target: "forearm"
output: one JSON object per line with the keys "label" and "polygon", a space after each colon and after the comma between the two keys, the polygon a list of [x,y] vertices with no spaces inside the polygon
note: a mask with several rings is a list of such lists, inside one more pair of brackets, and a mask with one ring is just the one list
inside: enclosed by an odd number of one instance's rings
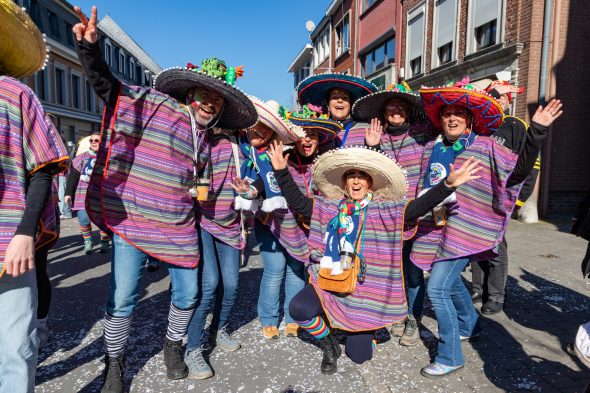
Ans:
{"label": "forearm", "polygon": [[521,153],[520,154],[515,168],[507,182],[507,188],[523,182],[532,170],[534,166],[540,151],[542,143],[546,137],[548,128],[533,122],[532,122],[526,135],[526,139]]}
{"label": "forearm", "polygon": [[101,50],[98,42],[93,44],[83,39],[77,42],[77,50],[79,58],[86,75],[89,79],[96,93],[109,107],[114,108],[117,102],[121,84],[119,80],[113,75],[107,63],[103,60]]}
{"label": "forearm", "polygon": [[52,177],[50,173],[42,167],[42,169],[34,173],[29,180],[29,185],[26,192],[25,209],[20,223],[17,228],[15,234],[20,235],[34,236],[36,231],[39,219],[48,200],[51,192],[51,185]]}
{"label": "forearm", "polygon": [[406,207],[404,218],[406,223],[413,221],[424,215],[446,199],[450,195],[457,189],[453,188],[450,188],[446,186],[444,181],[443,181],[433,187],[421,196],[409,202]]}
{"label": "forearm", "polygon": [[72,196],[75,194],[79,180],[80,176],[80,172],[75,168],[72,166],[70,169],[70,173],[67,179],[66,187],[64,195],[67,196]]}
{"label": "forearm", "polygon": [[274,170],[275,176],[282,193],[288,205],[295,214],[303,216],[305,223],[310,221],[313,209],[313,199],[308,197],[304,194],[301,191],[295,182],[291,174],[287,168],[280,170]]}

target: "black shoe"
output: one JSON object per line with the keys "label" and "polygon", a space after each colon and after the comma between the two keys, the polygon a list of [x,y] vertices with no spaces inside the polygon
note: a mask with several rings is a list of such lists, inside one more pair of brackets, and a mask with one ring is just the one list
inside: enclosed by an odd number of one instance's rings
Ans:
{"label": "black shoe", "polygon": [[319,340],[318,341],[321,348],[323,352],[323,358],[321,364],[321,374],[334,374],[337,370],[337,360],[341,355],[341,349],[334,336],[331,332],[327,336]]}
{"label": "black shoe", "polygon": [[482,302],[482,295],[480,292],[474,291],[476,292],[472,292],[471,297],[473,304],[479,303]]}
{"label": "black shoe", "polygon": [[123,354],[115,358],[112,358],[105,354],[105,361],[104,382],[100,392],[103,393],[123,393],[123,376],[125,360]]}
{"label": "black shoe", "polygon": [[489,300],[481,307],[481,312],[486,315],[494,315],[500,313],[503,309],[504,304],[502,303],[491,300]]}
{"label": "black shoe", "polygon": [[167,375],[168,379],[175,380],[186,378],[189,372],[188,368],[183,358],[182,344],[182,340],[174,341],[165,338],[164,343],[164,360],[167,371]]}

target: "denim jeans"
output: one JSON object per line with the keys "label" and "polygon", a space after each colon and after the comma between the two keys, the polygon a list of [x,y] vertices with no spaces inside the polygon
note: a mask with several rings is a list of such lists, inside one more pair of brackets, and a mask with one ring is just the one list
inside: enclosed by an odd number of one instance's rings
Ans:
{"label": "denim jeans", "polygon": [[410,256],[413,242],[405,242],[403,250],[403,259],[405,280],[408,302],[408,310],[409,314],[414,316],[416,320],[420,320],[423,314],[423,306],[426,289],[423,270],[419,268],[411,261]]}
{"label": "denim jeans", "polygon": [[428,282],[427,292],[435,313],[438,324],[439,342],[435,362],[449,366],[455,366],[464,365],[464,360],[461,348],[460,336],[472,336],[479,332],[479,325],[478,316],[472,303],[470,294],[462,280],[461,273],[470,261],[467,257],[453,260],[434,262]]}
{"label": "denim jeans", "polygon": [[[111,273],[111,283],[106,312],[114,317],[126,317],[131,315],[139,300],[140,288],[140,281],[143,274],[146,262],[151,257],[146,254],[119,236],[115,234],[113,238]],[[172,303],[178,308],[184,310],[193,308],[196,304],[197,290],[197,269],[185,268],[166,263],[162,264],[168,267],[172,290]]]}
{"label": "denim jeans", "polygon": [[289,305],[293,296],[299,292],[305,286],[304,275],[304,264],[289,255],[285,249],[276,239],[267,226],[257,221],[255,227],[256,238],[259,244],[263,265],[263,275],[260,285],[260,289],[258,301],[258,314],[260,322],[262,326],[277,326],[279,317],[279,301],[281,285],[285,276],[285,297],[283,306],[284,314],[284,319],[287,324],[295,322],[289,313]]}
{"label": "denim jeans", "polygon": [[204,230],[199,230],[199,239],[201,247],[201,261],[198,267],[199,295],[195,312],[189,326],[188,333],[187,350],[193,350],[201,346],[205,334],[204,329],[207,316],[212,302],[215,301],[210,333],[215,333],[226,325],[237,296],[240,258],[240,250],[227,245]]}
{"label": "denim jeans", "polygon": [[79,223],[80,226],[84,226],[91,225],[91,222],[86,210],[79,210],[76,212]]}
{"label": "denim jeans", "polygon": [[66,185],[67,181],[67,177],[63,176],[58,176],[58,192],[59,202],[58,202],[60,214],[64,216],[64,218],[72,218],[72,211],[69,205],[64,201]]}
{"label": "denim jeans", "polygon": [[0,393],[8,393],[33,392],[35,384],[35,374],[37,363],[38,345],[36,308],[37,310],[37,296],[36,275],[34,271],[30,271],[23,275],[16,278],[5,274],[0,280]]}

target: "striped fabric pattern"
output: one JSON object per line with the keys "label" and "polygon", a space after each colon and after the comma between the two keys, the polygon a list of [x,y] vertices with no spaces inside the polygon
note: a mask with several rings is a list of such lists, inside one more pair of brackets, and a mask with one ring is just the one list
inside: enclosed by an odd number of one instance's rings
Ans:
{"label": "striped fabric pattern", "polygon": [[[58,170],[65,170],[68,157],[59,134],[45,114],[42,106],[32,91],[18,80],[8,77],[0,77],[0,272],[4,261],[6,249],[12,238],[21,220],[25,208],[26,190],[26,179],[30,174],[51,163],[60,163]],[[44,213],[46,218],[52,214],[48,207]],[[42,237],[44,233],[39,233],[38,238]],[[41,226],[42,231],[46,226]]]}
{"label": "striped fabric pattern", "polygon": [[[455,163],[456,167],[461,166],[470,156],[480,160],[482,169],[478,173],[481,178],[462,185],[456,192],[457,202],[448,207],[447,226],[435,227],[430,214],[419,221],[418,231],[414,239],[411,259],[421,270],[430,271],[433,262],[470,256],[474,260],[484,260],[494,256],[494,250],[503,237],[517,196],[520,185],[507,190],[506,183],[519,157],[509,149],[498,144],[490,138],[478,137],[471,146],[458,156]],[[434,142],[430,142],[426,148],[423,171],[425,171]],[[423,186],[421,179],[419,189]]]}
{"label": "striped fabric pattern", "polygon": [[[309,250],[307,242],[307,238],[309,231],[300,219],[295,217],[290,209],[277,209],[270,213],[266,213],[259,210],[256,213],[256,217],[264,224],[268,226],[271,232],[292,257],[304,263],[309,262]],[[288,169],[302,193],[306,194],[307,190],[312,194],[311,173],[311,164],[307,165],[299,165],[290,160],[288,161]]]}
{"label": "striped fabric pattern", "polygon": [[[315,263],[309,267],[310,281],[319,296],[331,327],[349,331],[371,331],[405,319],[407,312],[407,306],[402,273],[402,225],[406,201],[387,202],[372,202],[367,209],[365,228],[364,253],[367,266],[364,283],[358,283],[354,292],[346,296],[339,296],[320,289],[317,283],[319,264]],[[314,198],[314,205],[310,230],[309,243],[312,261],[319,262],[325,251],[324,237],[328,223],[337,214],[339,201],[328,200],[319,196]]]}
{"label": "striped fabric pattern", "polygon": [[[73,211],[85,210],[85,203],[86,195],[88,187],[88,182],[83,181],[80,179],[77,186],[74,197],[74,202],[72,208]],[[72,167],[81,172],[86,165],[89,160],[94,157],[89,152],[85,152],[75,157],[72,161]]]}
{"label": "striped fabric pattern", "polygon": [[[209,133],[206,138],[210,146],[210,157],[212,170],[208,196],[208,200],[200,202],[197,206],[199,212],[201,228],[205,230],[219,240],[235,248],[240,249],[244,248],[245,242],[241,235],[240,220],[239,214],[234,208],[234,202],[235,194],[229,183],[237,176],[232,146],[229,136],[229,131],[221,131],[216,129],[215,133]],[[239,164],[244,161],[238,148]]]}
{"label": "striped fabric pattern", "polygon": [[330,334],[330,330],[324,321],[320,316],[316,316],[310,320],[306,321],[298,321],[299,326],[305,330],[313,337],[318,340],[323,338]]}
{"label": "striped fabric pattern", "polygon": [[59,238],[60,230],[58,200],[58,184],[57,175],[52,178],[51,193],[49,200],[42,213],[40,219],[40,227],[35,244],[35,248],[38,249],[45,247],[52,248]]}
{"label": "striped fabric pattern", "polygon": [[189,193],[193,179],[194,162],[191,125],[187,109],[175,100],[152,89],[123,85],[115,111],[105,110],[100,146],[87,192],[86,209],[92,221],[103,230],[110,229],[142,251],[155,258],[181,267],[195,267],[199,261],[199,252],[194,203]]}

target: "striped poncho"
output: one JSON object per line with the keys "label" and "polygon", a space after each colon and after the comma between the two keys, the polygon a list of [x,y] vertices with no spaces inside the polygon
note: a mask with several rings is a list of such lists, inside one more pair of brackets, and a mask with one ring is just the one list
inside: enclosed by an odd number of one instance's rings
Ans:
{"label": "striped poncho", "polygon": [[[0,266],[4,261],[6,250],[21,220],[25,208],[27,179],[32,173],[49,164],[60,163],[56,167],[56,171],[65,170],[68,158],[66,150],[57,131],[45,114],[41,104],[32,91],[18,80],[8,77],[0,77]],[[50,209],[49,203],[41,217],[47,219],[40,222],[40,230],[37,236],[38,240],[45,235],[45,230],[51,227],[49,220]]]}
{"label": "striped poncho", "polygon": [[[407,307],[402,271],[402,245],[404,212],[406,201],[396,202],[371,202],[367,208],[364,233],[364,254],[367,266],[364,283],[358,283],[354,292],[345,296],[339,295],[320,289],[317,283],[319,264],[310,265],[310,281],[320,298],[324,310],[332,327],[348,331],[371,331],[398,322],[406,317]],[[328,223],[338,214],[339,201],[331,200],[319,196],[314,198],[314,204],[310,227],[309,244],[312,260],[317,263],[324,254],[325,248],[324,239]]]}
{"label": "striped poncho", "polygon": [[[74,202],[72,208],[73,211],[85,210],[85,203],[86,195],[88,187],[88,182],[79,179],[76,189],[74,197]],[[82,173],[84,167],[85,167],[89,160],[96,158],[96,155],[87,151],[75,157],[72,161],[72,167]]]}
{"label": "striped poncho", "polygon": [[[455,167],[460,167],[470,156],[480,160],[482,169],[476,174],[482,178],[466,183],[456,190],[456,203],[447,205],[447,224],[443,227],[435,227],[431,214],[420,219],[411,254],[411,260],[422,270],[429,271],[434,262],[465,257],[469,257],[473,260],[484,260],[494,255],[494,250],[503,238],[518,193],[506,189],[506,183],[517,162],[518,156],[509,149],[496,143],[492,138],[478,137],[455,161]],[[435,141],[428,144],[424,152],[423,173],[425,173]],[[422,188],[422,178],[418,187]]]}
{"label": "striped poncho", "polygon": [[86,201],[86,209],[93,222],[103,230],[111,230],[139,249],[153,257],[165,262],[184,267],[195,267],[199,261],[199,252],[194,203],[189,193],[193,181],[194,161],[191,124],[187,108],[175,100],[151,88],[122,86],[115,110],[106,109],[100,146],[88,189]]}

